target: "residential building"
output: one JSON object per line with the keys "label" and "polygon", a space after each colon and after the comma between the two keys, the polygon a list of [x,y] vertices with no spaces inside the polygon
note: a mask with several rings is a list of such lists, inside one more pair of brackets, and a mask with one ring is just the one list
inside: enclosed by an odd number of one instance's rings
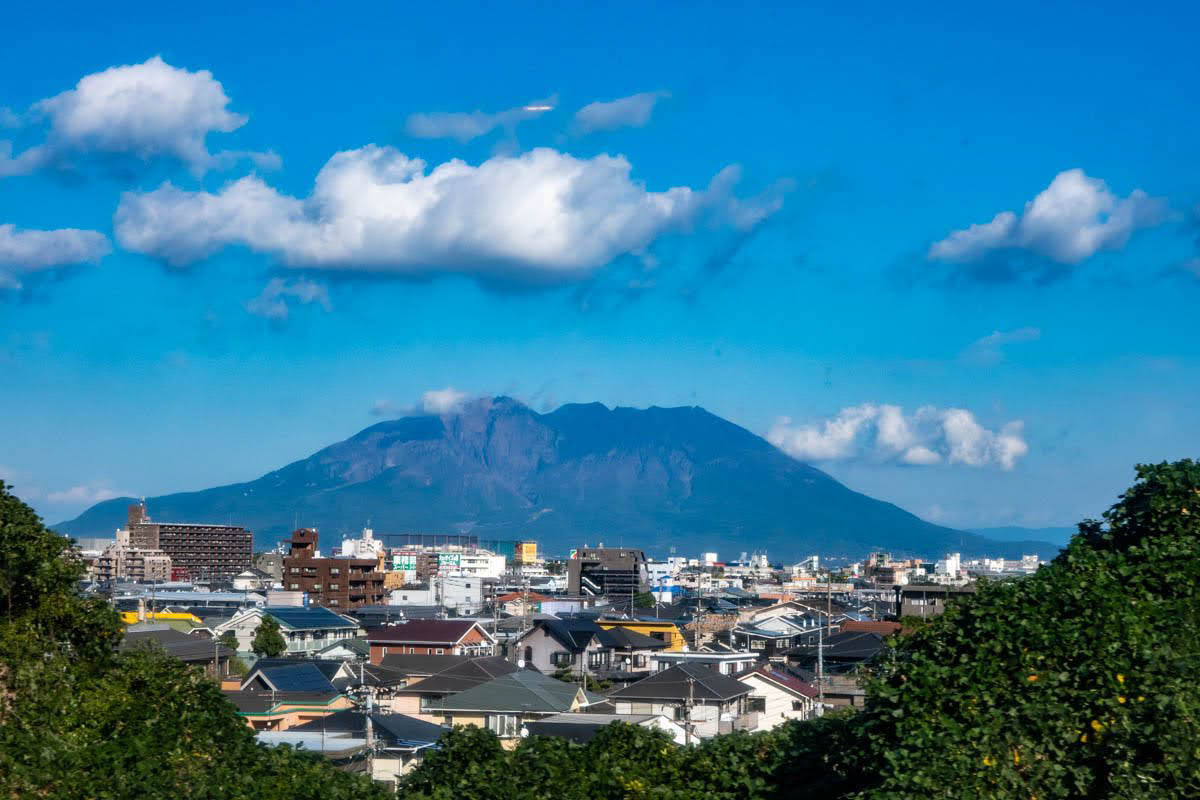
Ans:
{"label": "residential building", "polygon": [[116,539],[105,547],[96,558],[94,573],[96,579],[100,581],[167,582],[171,580],[172,566],[172,559],[163,550],[136,547],[131,544],[131,536],[129,530],[117,530]]}
{"label": "residential building", "polygon": [[238,716],[244,719],[249,727],[256,731],[283,731],[310,721],[322,719],[339,710],[352,707],[351,699],[337,692],[309,692],[301,691],[287,692],[227,691],[222,694],[236,707]]}
{"label": "residential building", "polygon": [[516,641],[515,650],[524,665],[548,673],[561,669],[568,669],[575,673],[599,679],[634,680],[649,673],[652,655],[668,647],[664,641],[622,628],[605,629],[595,622],[584,619],[541,619],[534,622],[534,627]]}
{"label": "residential building", "polygon": [[255,635],[264,617],[269,615],[279,623],[281,633],[287,643],[287,654],[313,654],[335,643],[356,637],[360,631],[358,623],[351,619],[320,607],[288,607],[268,606],[242,610],[230,619],[214,627],[214,632],[218,637],[231,629],[236,635],[239,652],[250,652]]}
{"label": "residential building", "polygon": [[373,780],[394,786],[400,778],[419,765],[425,752],[435,745],[448,728],[419,719],[396,713],[368,713],[358,709],[344,709],[322,718],[297,725],[281,736],[281,743],[291,743],[287,737],[302,734],[325,738],[326,742],[342,737],[351,740],[362,740],[366,745],[368,737],[367,720],[371,722],[369,734],[374,748],[371,764]]}
{"label": "residential building", "polygon": [[371,648],[370,662],[378,665],[387,654],[467,655],[481,656],[493,654],[495,639],[473,620],[453,619],[414,619],[397,624],[376,628],[367,632],[366,639]]}
{"label": "residential building", "polygon": [[946,604],[956,597],[975,594],[975,585],[961,586],[939,585],[909,585],[897,588],[897,614],[901,617],[910,616],[923,618],[940,615],[945,612]]}
{"label": "residential building", "polygon": [[[396,713],[407,714],[427,720],[441,719],[436,709],[443,699],[518,670],[518,666],[503,658],[496,656],[474,658],[454,656],[390,655],[385,658],[382,667],[407,676],[405,685],[396,689],[387,701],[382,702],[380,706]],[[414,674],[427,670],[435,670],[429,675]]]}
{"label": "residential building", "polygon": [[657,673],[611,693],[608,698],[614,705],[617,714],[628,715],[656,714],[680,722],[689,741],[706,738],[738,730],[755,730],[758,714],[750,711],[746,702],[752,689],[733,678],[698,664],[681,664]]}
{"label": "residential building", "polygon": [[758,654],[747,652],[660,652],[653,657],[651,667],[654,672],[666,670],[679,665],[700,665],[705,666],[723,675],[734,675],[753,668],[759,661]]}
{"label": "residential building", "polygon": [[809,719],[816,715],[817,698],[819,693],[816,687],[782,668],[763,664],[750,671],[737,676],[737,680],[752,690],[747,702],[748,710],[758,714],[757,730],[770,730],[788,721]]}
{"label": "residential building", "polygon": [[515,564],[532,566],[538,563],[538,551],[536,541],[517,541],[514,546],[514,560]]}
{"label": "residential building", "polygon": [[575,595],[607,596],[611,599],[631,598],[635,595],[650,590],[645,554],[640,550],[624,548],[585,548],[574,550],[568,562],[568,594]]}
{"label": "residential building", "polygon": [[533,735],[564,738],[579,744],[585,744],[606,727],[614,723],[622,723],[665,732],[679,745],[686,744],[686,734],[682,725],[662,715],[654,714],[635,715],[610,714],[586,712],[565,712],[525,723],[525,728]]}
{"label": "residential building", "polygon": [[687,644],[685,636],[675,621],[668,619],[654,619],[646,617],[640,617],[632,620],[610,619],[598,618],[596,624],[605,629],[623,629],[656,639],[665,643],[667,652],[680,652],[684,650]]}
{"label": "residential building", "polygon": [[289,553],[284,559],[284,590],[307,592],[310,602],[339,611],[352,609],[362,605],[378,604],[385,601],[384,577],[377,558],[333,557],[319,557],[317,551],[318,533],[314,528],[294,530],[289,541]]}
{"label": "residential building", "polygon": [[514,746],[522,735],[522,729],[526,723],[565,712],[574,712],[605,701],[603,696],[588,692],[576,684],[564,682],[532,670],[518,670],[450,696],[430,708],[430,713],[440,717],[441,723],[448,726],[462,724],[488,728],[503,740],[506,746]]}
{"label": "residential building", "polygon": [[169,556],[174,569],[185,573],[192,580],[232,577],[250,567],[252,559],[252,534],[241,526],[166,522],[152,522],[144,503],[129,505],[127,529],[132,547],[145,550],[159,550]]}
{"label": "residential building", "polygon": [[118,649],[123,652],[145,649],[159,650],[186,664],[197,667],[213,677],[223,677],[229,674],[229,663],[235,652],[225,647],[208,635],[189,634],[178,631],[165,624],[142,624],[134,624],[127,628]]}

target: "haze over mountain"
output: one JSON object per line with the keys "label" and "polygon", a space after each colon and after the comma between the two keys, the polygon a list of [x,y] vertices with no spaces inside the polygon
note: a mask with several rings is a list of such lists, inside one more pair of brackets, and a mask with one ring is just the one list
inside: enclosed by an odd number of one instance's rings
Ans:
{"label": "haze over mountain", "polygon": [[[270,547],[298,524],[319,529],[325,551],[369,522],[378,535],[411,532],[472,532],[484,539],[535,538],[550,555],[584,544],[634,545],[661,556],[673,545],[681,554],[712,550],[733,559],[742,551],[765,550],[774,558],[790,559],[812,554],[861,557],[874,548],[935,558],[947,552],[1016,556],[1034,551],[1047,557],[1058,549],[1043,542],[1001,542],[928,523],[896,506],[856,493],[816,468],[793,459],[753,433],[697,407],[609,409],[599,403],[566,405],[542,415],[509,397],[475,400],[444,415],[419,414],[378,423],[343,441],[250,482],[146,499],[151,516],[157,520],[241,524],[254,531],[257,547]],[[129,497],[96,504],[74,520],[54,526],[72,536],[108,536],[124,523]]]}

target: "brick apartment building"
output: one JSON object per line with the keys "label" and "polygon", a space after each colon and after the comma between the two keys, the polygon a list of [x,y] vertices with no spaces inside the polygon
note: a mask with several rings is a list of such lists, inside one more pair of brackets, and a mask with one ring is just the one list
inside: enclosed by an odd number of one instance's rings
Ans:
{"label": "brick apartment building", "polygon": [[283,581],[285,590],[307,592],[311,603],[327,607],[340,612],[366,605],[385,603],[386,593],[384,584],[385,578],[377,560],[372,558],[316,557],[318,534],[315,529],[296,529],[288,541],[289,553],[283,560]]}
{"label": "brick apartment building", "polygon": [[250,567],[253,554],[251,532],[240,526],[160,522],[152,522],[144,503],[129,506],[128,517],[129,546],[141,550],[159,550],[169,556],[174,570],[185,570],[190,579],[197,580],[235,576]]}

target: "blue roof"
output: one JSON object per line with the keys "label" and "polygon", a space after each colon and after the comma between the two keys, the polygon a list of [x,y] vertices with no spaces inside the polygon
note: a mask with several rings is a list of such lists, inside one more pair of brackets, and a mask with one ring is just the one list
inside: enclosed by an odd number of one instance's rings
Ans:
{"label": "blue roof", "polygon": [[314,664],[304,663],[284,666],[274,666],[263,668],[260,673],[274,686],[275,691],[320,691],[324,692],[336,690],[324,673]]}
{"label": "blue roof", "polygon": [[282,626],[292,629],[299,629],[358,628],[357,624],[344,618],[325,608],[317,606],[313,607],[267,606],[262,609],[264,613],[268,614],[277,620]]}

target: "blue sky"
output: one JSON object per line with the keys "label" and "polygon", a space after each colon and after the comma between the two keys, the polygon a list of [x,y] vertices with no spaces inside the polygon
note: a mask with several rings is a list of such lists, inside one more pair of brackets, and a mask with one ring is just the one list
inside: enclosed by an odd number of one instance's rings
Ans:
{"label": "blue sky", "polygon": [[1190,5],[1010,4],[987,11],[956,4],[865,5],[848,12],[765,5],[735,14],[724,4],[605,5],[586,9],[523,4],[257,8],[209,3],[204,14],[157,5],[10,10],[0,69],[0,207],[0,473],[53,522],[113,493],[152,495],[253,478],[400,410],[477,394],[512,394],[542,411],[573,400],[620,405],[703,405],[868,493],[953,526],[1068,524],[1103,510],[1131,480],[1133,463],[1196,455],[1200,343],[1193,310],[1200,295],[1196,13]]}

